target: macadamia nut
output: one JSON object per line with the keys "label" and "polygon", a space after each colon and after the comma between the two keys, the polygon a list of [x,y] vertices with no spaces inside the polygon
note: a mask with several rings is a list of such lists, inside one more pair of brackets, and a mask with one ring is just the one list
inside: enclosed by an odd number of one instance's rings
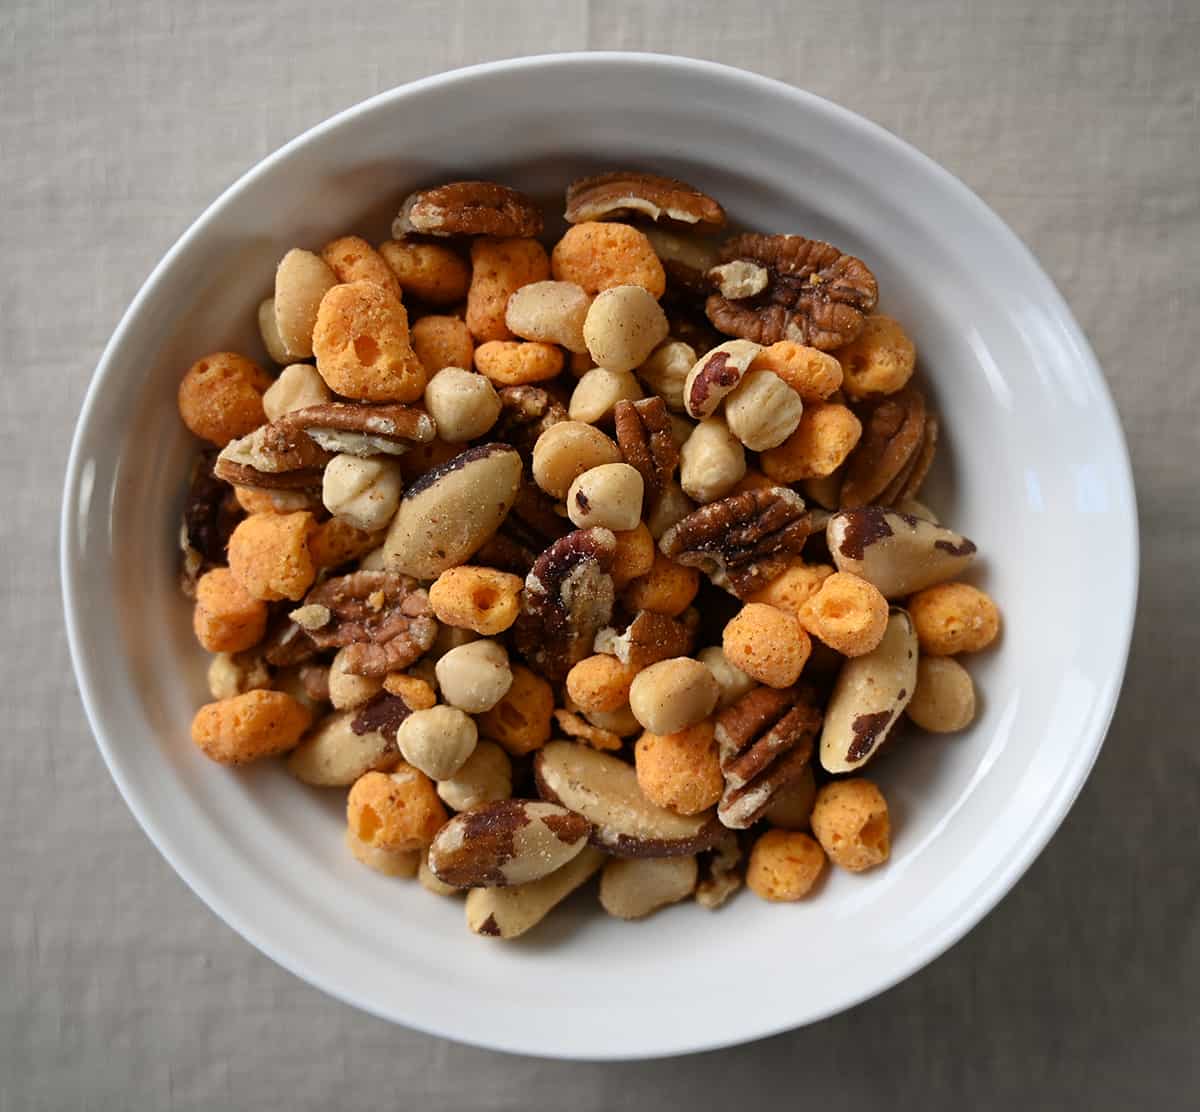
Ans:
{"label": "macadamia nut", "polygon": [[665,271],[649,240],[641,231],[628,225],[617,223],[585,222],[571,226],[553,249],[551,263],[555,280],[574,282],[590,294],[595,295],[608,288],[626,285],[642,286],[655,298],[662,297],[666,287]]}
{"label": "macadamia nut", "polygon": [[430,779],[414,767],[403,764],[391,773],[372,771],[361,776],[352,786],[347,803],[347,817],[349,830],[363,843],[371,847],[394,851],[424,850],[448,817]]}
{"label": "macadamia nut", "polygon": [[502,408],[500,399],[494,387],[487,377],[456,366],[450,366],[438,371],[425,387],[425,406],[436,422],[439,438],[450,443],[461,443],[483,436],[496,423]]}
{"label": "macadamia nut", "polygon": [[799,394],[771,371],[751,370],[725,401],[725,417],[729,430],[746,447],[754,451],[762,451],[778,446],[792,434],[800,423],[803,407]]}
{"label": "macadamia nut", "polygon": [[197,711],[191,726],[191,739],[209,758],[221,764],[240,765],[283,753],[295,746],[312,720],[309,710],[284,692],[256,689],[236,696],[203,706]]}
{"label": "macadamia nut", "polygon": [[229,569],[248,595],[265,601],[300,600],[313,583],[316,571],[308,545],[309,536],[314,527],[313,514],[306,512],[289,514],[252,514],[238,524],[228,544]]}
{"label": "macadamia nut", "polygon": [[577,383],[570,399],[568,410],[571,420],[592,424],[596,424],[611,421],[617,403],[624,400],[636,401],[642,397],[642,392],[635,377],[629,371],[619,371],[596,367],[584,373]]}
{"label": "macadamia nut", "polygon": [[918,592],[909,600],[908,607],[917,635],[922,653],[931,656],[948,656],[963,652],[977,652],[989,646],[999,633],[1000,615],[995,603],[985,592],[965,583],[955,582],[938,584]]}
{"label": "macadamia nut", "polygon": [[287,414],[313,405],[324,404],[332,400],[332,394],[314,366],[306,363],[294,363],[284,368],[277,379],[269,386],[263,395],[262,402],[266,418],[272,422]]}
{"label": "macadamia nut", "polygon": [[413,324],[411,330],[411,341],[414,352],[425,370],[427,377],[431,378],[445,367],[468,368],[473,366],[475,346],[472,336],[464,321],[456,317],[431,315],[422,317]]}
{"label": "macadamia nut", "polygon": [[807,634],[794,616],[774,607],[758,603],[747,603],[737,615],[726,625],[723,636],[723,650],[727,661],[759,682],[774,688],[790,687],[798,679],[811,650],[811,643]]}
{"label": "macadamia nut", "polygon": [[446,626],[468,629],[485,636],[496,636],[511,626],[520,612],[520,594],[524,583],[519,577],[490,568],[464,565],[442,572],[429,590],[430,603],[438,620]]}
{"label": "macadamia nut", "polygon": [[178,408],[184,423],[193,434],[220,447],[251,432],[265,421],[264,394],[271,385],[271,378],[252,360],[232,352],[217,352],[200,359],[189,368],[178,388]]}
{"label": "macadamia nut", "polygon": [[821,846],[806,834],[772,828],[761,835],[752,848],[747,869],[746,882],[751,891],[765,900],[779,902],[800,900],[810,892],[824,870],[826,858]]}
{"label": "macadamia nut", "polygon": [[712,721],[707,719],[672,734],[662,735],[646,732],[638,740],[635,747],[635,760],[638,783],[646,797],[656,804],[683,815],[698,814],[719,802],[724,786]]}
{"label": "macadamia nut", "polygon": [[754,679],[733,665],[726,659],[723,648],[719,646],[712,646],[702,650],[697,658],[709,668],[717,682],[719,689],[718,709],[724,709],[752,689],[755,685]]}
{"label": "macadamia nut", "polygon": [[436,662],[436,673],[442,695],[446,702],[470,714],[478,714],[492,709],[504,696],[512,685],[513,677],[506,650],[499,642],[485,639],[462,645],[447,652]]}
{"label": "macadamia nut", "polygon": [[644,362],[668,334],[667,318],[653,295],[639,285],[625,285],[608,288],[598,294],[588,310],[583,332],[588,352],[599,367],[614,371],[630,371]]}
{"label": "macadamia nut", "polygon": [[670,409],[678,413],[685,413],[684,396],[684,386],[688,376],[697,359],[696,351],[687,343],[675,340],[667,340],[656,348],[637,369],[637,376],[652,392],[662,397]]}
{"label": "macadamia nut", "polygon": [[950,656],[922,656],[918,662],[916,687],[906,709],[907,716],[920,728],[935,733],[955,732],[968,726],[974,718],[976,703],[974,686],[969,672]]}
{"label": "macadamia nut", "polygon": [[439,244],[395,240],[382,243],[378,251],[394,273],[404,293],[432,305],[452,305],[461,301],[467,296],[471,275],[470,266],[453,249]]}
{"label": "macadamia nut", "polygon": [[874,315],[866,318],[863,329],[855,340],[841,348],[836,353],[844,374],[843,389],[852,400],[895,393],[904,387],[912,376],[916,358],[915,346],[897,321],[884,315]]}
{"label": "macadamia nut", "polygon": [[511,295],[524,286],[550,278],[550,262],[542,245],[534,239],[496,239],[479,236],[471,245],[472,273],[467,299],[466,324],[478,341],[510,341],[513,335],[506,323],[507,306]]}
{"label": "macadamia nut", "polygon": [[889,613],[887,601],[874,585],[850,573],[836,572],[824,578],[819,588],[798,610],[799,620],[808,632],[842,655],[854,657],[869,653],[878,646],[886,631]]}
{"label": "macadamia nut", "polygon": [[462,766],[474,750],[478,736],[476,724],[467,713],[458,708],[440,705],[428,709],[412,712],[400,725],[396,734],[396,742],[406,761],[434,780],[442,780],[454,775]]}
{"label": "macadamia nut", "polygon": [[268,608],[266,603],[250,595],[241,585],[228,568],[215,568],[201,576],[196,585],[196,601],[193,618],[193,627],[198,640],[210,652],[236,653],[251,648],[261,640],[265,632],[268,618]]}
{"label": "macadamia nut", "polygon": [[812,830],[831,861],[850,872],[861,872],[883,863],[890,854],[890,821],[887,803],[879,789],[873,782],[864,778],[851,778],[826,783],[818,792],[811,816]]}
{"label": "macadamia nut", "polygon": [[633,530],[641,521],[644,486],[642,475],[627,463],[611,463],[592,468],[576,478],[569,488],[567,499],[567,509],[570,520],[579,528],[598,526],[616,530]]}
{"label": "macadamia nut", "polygon": [[371,532],[384,528],[394,515],[399,504],[403,486],[399,465],[393,461],[378,457],[363,458],[347,454],[336,455],[326,466],[322,482],[322,500],[328,511],[359,529]]}
{"label": "macadamia nut", "polygon": [[658,662],[641,671],[633,680],[630,691],[630,707],[644,729],[654,734],[673,734],[699,722],[711,714],[719,698],[719,688],[711,671],[699,661],[684,656]]}
{"label": "macadamia nut", "polygon": [[509,757],[499,745],[492,741],[480,740],[469,758],[452,777],[437,783],[437,793],[449,807],[460,812],[484,803],[510,798],[512,794],[512,766]]}
{"label": "macadamia nut", "polygon": [[535,444],[532,456],[532,472],[534,480],[541,489],[557,500],[565,499],[572,484],[578,476],[590,469],[605,464],[622,462],[622,454],[616,443],[601,431],[580,421],[571,420],[557,422],[543,432]]}
{"label": "macadamia nut", "polygon": [[746,462],[743,444],[732,434],[722,417],[710,417],[700,422],[681,449],[680,482],[683,490],[689,497],[702,504],[718,500],[730,492],[746,472]]}
{"label": "macadamia nut", "polygon": [[510,296],[506,310],[505,320],[508,328],[513,334],[524,339],[560,345],[572,353],[581,354],[588,350],[584,337],[584,322],[592,302],[591,296],[575,283],[547,280],[524,285]]}

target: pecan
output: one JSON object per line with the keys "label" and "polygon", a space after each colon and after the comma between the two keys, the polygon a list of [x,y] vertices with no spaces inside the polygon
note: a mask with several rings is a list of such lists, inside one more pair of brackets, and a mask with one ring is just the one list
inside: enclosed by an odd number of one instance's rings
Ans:
{"label": "pecan", "polygon": [[334,454],[321,447],[301,430],[288,424],[285,419],[261,426],[248,435],[230,442],[219,454],[214,469],[216,476],[236,485],[286,490],[320,489],[323,468]]}
{"label": "pecan", "polygon": [[566,709],[555,709],[553,716],[560,730],[569,738],[584,743],[597,750],[619,750],[623,743],[619,735],[611,731],[593,725],[576,712]]}
{"label": "pecan", "polygon": [[657,227],[648,227],[643,229],[662,265],[672,287],[678,292],[684,292],[702,300],[710,291],[711,286],[707,276],[709,269],[717,263],[718,249],[711,241],[679,234]]}
{"label": "pecan", "polygon": [[710,851],[700,855],[700,877],[695,890],[695,900],[703,907],[714,910],[722,905],[741,887],[742,877],[739,868],[744,854],[737,835],[733,830],[726,830]]}
{"label": "pecan", "polygon": [[194,597],[196,580],[211,567],[225,564],[228,541],[242,514],[234,493],[227,484],[213,474],[214,454],[205,454],[194,461],[185,504],[180,533],[180,546],[183,556],[181,587],[186,597]]}
{"label": "pecan", "polygon": [[613,411],[617,441],[627,463],[636,469],[643,479],[647,509],[652,509],[659,497],[672,479],[681,456],[673,435],[672,425],[666,404],[662,397],[656,396],[636,401],[623,400],[616,403]]}
{"label": "pecan", "polygon": [[756,687],[717,715],[715,733],[726,787],[717,811],[724,826],[744,830],[760,818],[777,792],[800,775],[811,758],[815,738],[822,721],[821,710],[811,702],[811,694],[794,688],[782,689]]}
{"label": "pecan", "polygon": [[571,523],[557,512],[555,502],[533,483],[526,480],[522,482],[513,506],[496,534],[486,542],[476,555],[476,562],[520,575],[528,573],[538,555],[553,542],[572,530]]}
{"label": "pecan", "polygon": [[662,306],[667,316],[670,337],[691,345],[695,352],[706,352],[719,345],[725,337],[713,329],[712,324],[705,315],[703,298],[695,299],[687,295],[678,285],[669,288],[662,301]]}
{"label": "pecan", "polygon": [[383,571],[359,571],[328,580],[308,593],[305,606],[325,606],[331,613],[330,621],[315,629],[304,630],[312,643],[321,649],[346,647],[345,668],[354,675],[382,676],[405,668],[431,647],[438,629],[426,591],[418,588],[416,580],[407,576]]}
{"label": "pecan", "polygon": [[897,490],[905,486],[913,471],[926,433],[925,401],[920,391],[910,384],[897,393],[869,404],[861,410],[863,430],[860,441],[848,459],[839,498],[841,508],[853,508],[879,502],[898,478]]}
{"label": "pecan", "polygon": [[320,447],[333,453],[346,453],[366,457],[383,454],[397,455],[405,453],[415,443],[429,443],[436,436],[436,426],[429,414],[417,408],[395,404],[372,405],[341,402],[330,402],[311,406],[290,412],[276,420],[272,425],[284,436],[303,432]]}
{"label": "pecan", "polygon": [[639,612],[622,633],[613,627],[607,627],[596,634],[593,646],[595,652],[614,656],[631,671],[635,673],[660,661],[690,654],[694,646],[697,622],[676,620],[665,615],[643,610]]}
{"label": "pecan", "polygon": [[875,277],[862,261],[829,244],[795,235],[748,234],[735,237],[722,246],[722,262],[740,261],[759,266],[767,272],[766,286],[752,296],[736,300],[714,292],[705,304],[708,317],[719,331],[767,345],[785,339],[829,351],[852,341],[862,329],[865,317],[876,305],[878,292]]}
{"label": "pecan", "polygon": [[702,506],[665,532],[659,543],[663,554],[676,562],[701,569],[715,584],[743,599],[775,578],[799,555],[812,529],[812,519],[799,495],[784,487],[765,487],[748,490]]}
{"label": "pecan", "polygon": [[726,218],[722,206],[708,195],[679,180],[637,171],[616,171],[575,180],[567,189],[565,219],[570,224],[609,219],[626,219],[635,215],[647,216],[653,221],[689,226],[703,225],[715,230],[724,226]]}
{"label": "pecan", "polygon": [[612,532],[601,527],[572,531],[549,546],[535,562],[526,579],[522,602],[522,611],[513,628],[516,647],[535,670],[553,682],[561,682],[572,666],[591,653],[595,634],[610,621],[615,591],[609,573],[617,542]]}
{"label": "pecan", "polygon": [[351,721],[351,729],[354,734],[360,736],[375,732],[395,746],[398,728],[412,711],[401,697],[385,692],[379,692],[358,710]]}
{"label": "pecan", "polygon": [[406,198],[392,226],[392,235],[398,239],[412,233],[440,236],[465,235],[485,235],[506,238],[539,236],[544,228],[541,211],[531,198],[510,187],[484,181],[460,181],[413,193]]}
{"label": "pecan", "polygon": [[298,674],[303,689],[310,699],[316,702],[328,702],[330,697],[329,692],[329,668],[322,665],[307,664],[300,667]]}
{"label": "pecan", "polygon": [[880,501],[892,505],[902,500],[915,498],[924,482],[935,458],[939,431],[939,422],[935,416],[928,415],[925,420],[924,433],[918,450],[913,454],[910,464],[906,465],[902,473],[885,491]]}
{"label": "pecan", "polygon": [[534,445],[543,432],[554,424],[568,419],[567,408],[543,388],[527,385],[502,388],[498,393],[502,406],[501,414],[490,434],[493,439],[506,443],[517,449],[528,466]]}
{"label": "pecan", "polygon": [[317,655],[317,648],[298,625],[290,620],[285,609],[274,618],[258,648],[267,663],[276,667],[289,667],[310,660]]}

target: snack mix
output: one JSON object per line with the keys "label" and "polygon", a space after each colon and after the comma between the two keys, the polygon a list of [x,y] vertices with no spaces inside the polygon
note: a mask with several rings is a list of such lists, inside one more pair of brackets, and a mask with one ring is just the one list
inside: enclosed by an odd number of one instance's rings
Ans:
{"label": "snack mix", "polygon": [[977,550],[917,500],[939,444],[939,422],[914,374],[916,349],[898,321],[877,312],[877,283],[867,264],[829,244],[794,234],[728,234],[720,203],[684,182],[635,171],[579,179],[566,190],[566,234],[547,248],[540,205],[501,183],[457,181],[411,194],[378,249],[353,234],[285,253],[256,316],[272,369],[238,353],[209,353],[184,374],[177,399],[184,424],[207,446],[193,467],[181,535],[183,577],[214,700],[196,712],[191,738],[208,758],[230,766],[282,755],[291,774],[312,787],[347,791],[347,848],[366,867],[464,901],[470,931],[508,939],[524,933],[596,873],[601,907],[616,918],[638,919],[686,898],[715,909],[743,884],[768,902],[807,899],[831,865],[856,873],[887,862],[892,834],[886,797],[862,771],[880,752],[905,749],[901,718],[935,734],[968,727],[977,702],[964,659],[995,641],[1001,619],[990,596],[961,580]]}

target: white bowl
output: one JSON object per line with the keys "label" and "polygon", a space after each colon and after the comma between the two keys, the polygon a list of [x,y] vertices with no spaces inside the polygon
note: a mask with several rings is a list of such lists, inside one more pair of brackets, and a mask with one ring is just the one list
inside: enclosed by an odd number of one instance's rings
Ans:
{"label": "white bowl", "polygon": [[[642,1058],[728,1045],[813,1021],[868,998],[913,972],[961,938],[1024,872],[1064,817],[1095,759],[1120,689],[1136,594],[1137,536],[1131,472],[1115,411],[1089,346],[1051,282],[1008,228],[956,179],[900,140],[849,112],[778,82],[708,63],[652,55],[588,54],[506,61],[434,77],[378,96],[313,129],[255,167],[213,204],[167,254],[140,291],[101,358],[75,436],[64,496],[62,566],[68,631],[79,685],[99,746],[126,801],[161,852],[215,912],[276,961],[326,991],[383,1017],[459,1040],[508,1051],[576,1058]],[[746,894],[715,914],[688,903],[633,926],[604,917],[588,890],[523,941],[504,945],[466,932],[461,904],[363,869],[343,847],[343,793],[308,790],[274,764],[236,773],[208,762],[188,740],[193,709],[206,699],[203,661],[176,585],[176,524],[192,443],[177,418],[174,393],[182,371],[204,352],[225,348],[259,353],[254,318],[282,252],[354,229],[380,239],[408,189],[456,177],[494,177],[552,199],[577,172],[627,165],[664,170],[709,189],[745,225],[824,238],[867,260],[879,278],[883,309],[900,318],[917,341],[922,375],[944,419],[944,448],[926,498],[984,554],[977,576],[1003,607],[1003,643],[969,663],[982,698],[979,719],[962,737],[916,737],[870,769],[891,801],[895,840],[891,863],[862,877],[834,871],[813,899],[772,907]]]}

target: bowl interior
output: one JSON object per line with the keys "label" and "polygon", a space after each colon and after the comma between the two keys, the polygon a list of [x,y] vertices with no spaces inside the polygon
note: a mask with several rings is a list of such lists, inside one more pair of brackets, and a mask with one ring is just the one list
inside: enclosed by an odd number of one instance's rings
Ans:
{"label": "bowl interior", "polygon": [[[367,102],[303,137],[252,171],[196,222],[147,283],[105,354],[76,436],[64,514],[64,575],[73,649],[88,710],[115,779],[149,834],[198,893],[257,946],[317,985],[375,1013],[448,1036],[503,1049],[577,1057],[637,1057],[722,1045],[814,1020],[891,985],[955,941],[1009,888],[1057,826],[1088,771],[1112,710],[1127,647],[1137,564],[1132,491],[1120,429],[1091,354],[1060,299],[1026,251],[972,194],[923,157],[860,118],[784,86],[712,65],[646,56],[584,55],[498,64],[424,81]],[[572,175],[625,164],[691,179],[718,197],[742,225],[824,238],[867,260],[879,278],[882,309],[903,321],[919,348],[919,373],[943,418],[942,452],[924,497],[947,523],[976,540],[983,557],[975,577],[1001,604],[1006,625],[998,648],[969,663],[981,697],[980,717],[967,733],[945,739],[913,735],[870,769],[891,803],[895,844],[891,864],[859,878],[835,871],[809,901],[771,907],[746,894],[715,915],[688,903],[633,926],[605,918],[589,888],[526,940],[502,945],[467,933],[460,904],[358,867],[342,847],[344,792],[305,789],[274,764],[235,773],[209,763],[188,741],[188,721],[205,696],[204,665],[176,584],[176,522],[193,445],[176,417],[175,392],[182,370],[205,352],[230,348],[263,358],[253,319],[283,251],[355,230],[378,242],[408,189],[453,177],[497,177],[555,204]]]}

